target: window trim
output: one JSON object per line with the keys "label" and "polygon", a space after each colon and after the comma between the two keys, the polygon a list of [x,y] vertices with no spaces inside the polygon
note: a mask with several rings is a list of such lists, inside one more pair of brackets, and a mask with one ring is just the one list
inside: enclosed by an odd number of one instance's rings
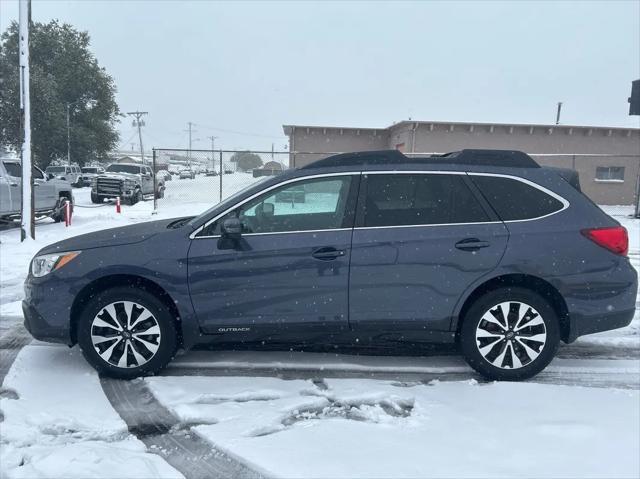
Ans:
{"label": "window trim", "polygon": [[[220,238],[221,235],[195,236],[209,225],[236,208],[267,192],[284,185],[308,179],[337,176],[360,176],[378,174],[430,174],[496,177],[510,179],[524,183],[543,192],[562,203],[563,207],[551,213],[533,218],[510,220],[497,220],[481,222],[432,224],[401,225],[368,227],[364,226],[355,226],[351,228],[344,228],[317,230],[308,230],[281,232],[251,233],[244,234],[243,236],[250,236],[299,233],[311,233],[368,229],[410,228],[425,227],[457,226],[487,224],[501,224],[535,221],[549,217],[562,212],[570,206],[570,202],[560,195],[530,180],[518,176],[506,174],[478,172],[435,170],[431,171],[425,170],[375,170],[371,171],[356,171],[319,174],[297,177],[278,183],[260,191],[233,205],[200,226],[189,235],[189,239],[203,239]],[[356,208],[356,225],[360,207],[360,203]],[[475,192],[471,192],[476,196]]]}
{"label": "window trim", "polygon": [[[292,178],[276,184],[262,190],[241,201],[236,203],[200,226],[189,235],[189,239],[197,239],[220,238],[220,235],[195,236],[205,228],[230,212],[255,198],[272,190],[288,184],[310,179],[318,178],[342,176],[349,176],[360,177],[363,172],[340,172],[338,173],[331,173],[311,175]],[[312,233],[332,231],[345,231],[353,229],[351,228],[334,228],[336,229],[307,230],[280,232],[248,233],[243,234],[242,236],[251,236],[281,234],[302,233]]]}

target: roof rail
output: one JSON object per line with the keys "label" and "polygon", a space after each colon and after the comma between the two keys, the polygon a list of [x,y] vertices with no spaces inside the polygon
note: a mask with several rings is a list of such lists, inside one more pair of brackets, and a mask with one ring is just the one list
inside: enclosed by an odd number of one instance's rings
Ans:
{"label": "roof rail", "polygon": [[311,163],[300,169],[306,169],[348,166],[377,165],[387,165],[391,163],[418,164],[445,164],[512,167],[527,168],[540,168],[539,164],[523,151],[511,150],[474,149],[463,149],[463,150],[437,155],[422,157],[413,157],[407,156],[397,150],[366,151],[334,155]]}

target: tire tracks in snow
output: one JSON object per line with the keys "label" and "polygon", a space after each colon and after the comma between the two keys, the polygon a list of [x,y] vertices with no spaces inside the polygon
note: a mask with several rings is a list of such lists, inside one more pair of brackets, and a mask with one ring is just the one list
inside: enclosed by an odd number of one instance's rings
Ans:
{"label": "tire tracks in snow", "polygon": [[129,431],[145,444],[149,452],[159,455],[188,479],[235,478],[261,479],[265,476],[233,457],[218,449],[215,445],[203,439],[189,429],[196,424],[184,424],[169,410],[156,399],[142,379],[127,381],[101,377],[100,381],[104,392],[111,404],[128,426]]}
{"label": "tire tracks in snow", "polygon": [[[6,332],[0,336],[0,387],[3,383],[3,382],[17,355],[23,347],[31,342],[33,338],[31,336],[21,323],[19,323],[6,330]],[[3,320],[11,321],[8,318],[3,318]],[[17,318],[11,318],[12,321]]]}

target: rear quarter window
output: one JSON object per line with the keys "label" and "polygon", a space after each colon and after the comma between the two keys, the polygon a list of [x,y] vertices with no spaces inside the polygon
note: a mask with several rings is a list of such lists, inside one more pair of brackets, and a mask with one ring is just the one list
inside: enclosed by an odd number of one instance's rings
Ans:
{"label": "rear quarter window", "polygon": [[534,219],[552,214],[565,208],[563,202],[538,188],[519,180],[504,177],[475,175],[469,175],[502,220],[508,221]]}

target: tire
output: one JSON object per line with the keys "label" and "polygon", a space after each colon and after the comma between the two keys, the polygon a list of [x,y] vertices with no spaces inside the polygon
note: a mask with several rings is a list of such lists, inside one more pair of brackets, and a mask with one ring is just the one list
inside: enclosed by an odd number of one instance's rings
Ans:
{"label": "tire", "polygon": [[[102,375],[122,379],[131,379],[160,372],[173,358],[177,350],[177,333],[174,319],[170,311],[164,303],[154,295],[143,288],[115,287],[96,294],[89,300],[78,321],[77,335],[78,343],[86,360]],[[149,318],[138,321],[149,313]],[[133,328],[125,325],[130,321]]]}
{"label": "tire", "polygon": [[99,204],[103,203],[103,199],[98,196],[97,194],[91,193],[91,199],[92,203],[97,204]]}
{"label": "tire", "polygon": [[[65,197],[59,197],[54,208],[54,212],[49,216],[57,223],[64,221],[65,216],[64,207],[65,201],[69,199]],[[71,216],[73,213],[73,202],[71,202],[70,208]]]}
{"label": "tire", "polygon": [[142,192],[140,189],[136,189],[133,196],[129,199],[129,204],[132,206],[141,201],[144,199],[143,196]]}
{"label": "tire", "polygon": [[545,368],[555,356],[560,340],[559,320],[557,314],[548,302],[539,295],[528,289],[515,287],[508,287],[488,292],[474,303],[465,316],[460,332],[460,344],[463,355],[470,366],[487,379],[492,380],[517,381],[533,377]]}

